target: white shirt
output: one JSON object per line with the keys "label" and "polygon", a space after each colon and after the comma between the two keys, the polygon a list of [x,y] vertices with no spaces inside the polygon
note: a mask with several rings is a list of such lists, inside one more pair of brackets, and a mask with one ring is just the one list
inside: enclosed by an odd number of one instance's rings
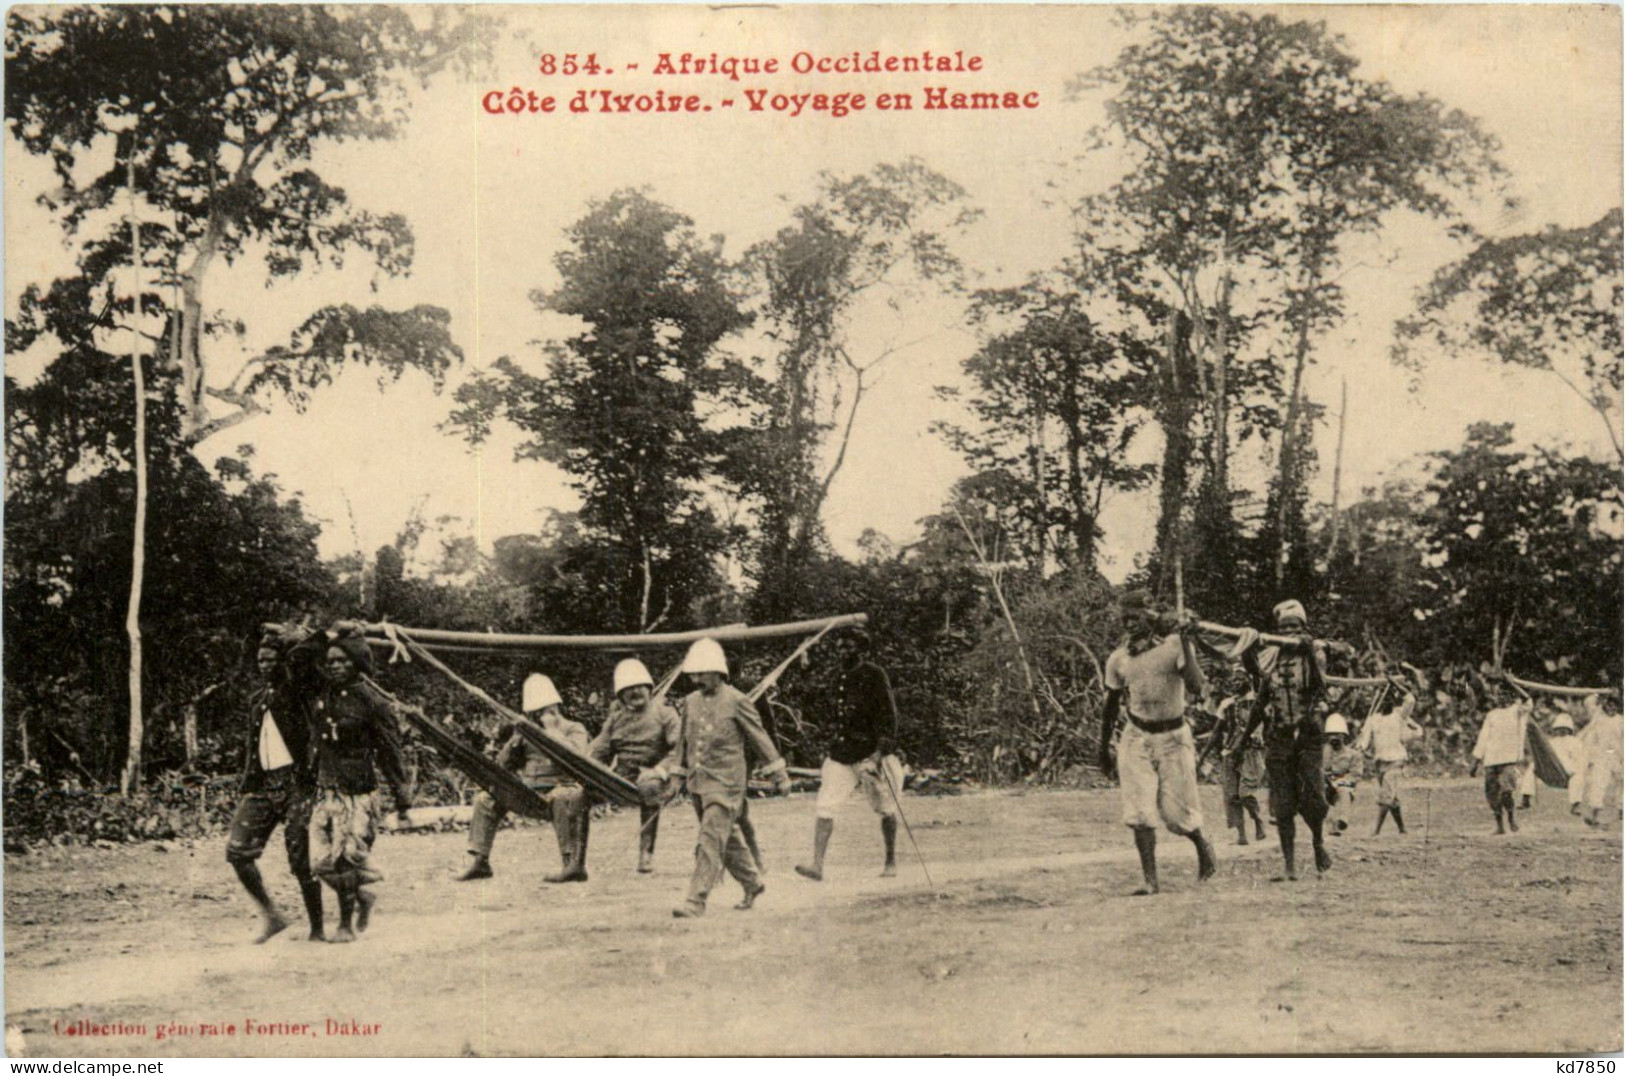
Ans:
{"label": "white shirt", "polygon": [[1373,716],[1367,721],[1354,747],[1361,752],[1371,752],[1377,761],[1392,762],[1405,762],[1408,758],[1406,743],[1420,735],[1422,730],[1410,719],[1416,705],[1415,697],[1408,694],[1398,709]]}
{"label": "white shirt", "polygon": [[266,710],[263,715],[259,738],[259,759],[262,769],[268,772],[274,770],[293,765],[294,761],[273,719],[270,711]]}
{"label": "white shirt", "polygon": [[1522,703],[1493,710],[1486,714],[1471,756],[1488,766],[1502,765],[1521,762],[1525,756],[1525,730],[1528,711]]}

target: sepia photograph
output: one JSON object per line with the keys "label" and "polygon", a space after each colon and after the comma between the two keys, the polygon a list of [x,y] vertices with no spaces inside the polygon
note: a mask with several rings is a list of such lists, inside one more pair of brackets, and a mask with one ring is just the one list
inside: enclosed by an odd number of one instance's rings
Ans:
{"label": "sepia photograph", "polygon": [[1621,10],[1618,5],[522,5],[202,4],[14,5],[4,16],[3,1047],[8,1059],[651,1057],[1558,1057],[1619,1055],[1623,1043],[1621,662],[1625,662]]}

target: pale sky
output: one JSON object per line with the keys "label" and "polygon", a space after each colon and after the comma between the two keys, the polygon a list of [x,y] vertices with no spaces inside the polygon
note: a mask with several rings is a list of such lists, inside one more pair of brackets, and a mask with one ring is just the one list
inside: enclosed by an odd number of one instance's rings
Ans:
{"label": "pale sky", "polygon": [[[913,155],[964,186],[985,215],[955,247],[985,286],[1016,283],[1067,254],[1069,222],[1053,191],[1102,190],[1120,165],[1106,154],[1079,160],[1099,102],[1067,103],[1066,79],[1112,58],[1125,39],[1106,8],[1005,7],[708,9],[635,7],[508,9],[514,31],[491,76],[467,84],[445,78],[415,98],[408,134],[396,143],[324,147],[314,165],[367,209],[404,212],[417,233],[417,269],[408,280],[375,282],[360,260],[266,289],[255,265],[218,270],[206,302],[248,320],[251,346],[269,346],[325,302],[444,305],[468,360],[451,385],[505,354],[535,365],[529,341],[550,330],[526,295],[557,284],[551,258],[591,198],[634,185],[692,217],[700,234],[724,233],[731,256],[787,224],[789,206],[808,197],[819,169],[845,175]],[[1425,92],[1476,116],[1500,141],[1524,213],[1508,221],[1488,206],[1476,221],[1503,234],[1591,223],[1620,202],[1620,34],[1617,8],[1494,7],[1294,8],[1345,35],[1365,77],[1389,79],[1401,92]],[[199,454],[210,460],[251,442],[259,460],[324,521],[323,554],[340,555],[359,545],[369,553],[392,538],[413,509],[465,518],[487,547],[498,536],[535,530],[544,507],[572,507],[573,497],[550,467],[511,459],[516,436],[505,430],[478,455],[438,429],[452,403],[412,376],[381,395],[361,371],[322,391],[304,415],[284,406],[204,443]],[[1324,347],[1308,391],[1334,408],[1340,379],[1350,382],[1344,498],[1390,473],[1418,453],[1456,446],[1473,420],[1515,421],[1524,440],[1609,453],[1600,421],[1552,376],[1441,359],[1417,388],[1386,358],[1393,321],[1408,310],[1414,289],[1456,252],[1435,226],[1401,222],[1349,261],[1349,321]],[[927,428],[943,411],[931,387],[958,381],[959,363],[977,346],[953,301],[910,303],[903,317],[870,310],[853,332],[862,343],[922,341],[893,358],[867,402],[825,515],[832,538],[844,553],[866,527],[907,541],[966,468]],[[659,77],[650,73],[660,52],[790,57],[804,49],[819,55],[962,50],[985,57],[980,74],[847,76]],[[31,200],[53,184],[46,166],[6,144],[6,301],[10,313],[23,286],[69,269],[55,224]],[[485,91],[520,86],[567,99],[578,87],[692,93],[738,106],[695,115],[487,115],[479,106]],[[915,112],[788,116],[745,111],[742,89],[916,93]],[[1116,498],[1105,513],[1107,574],[1120,578],[1150,543],[1151,495]],[[960,113],[920,111],[922,86],[942,84],[954,89],[1038,91],[1040,107],[1016,112]],[[535,52],[593,52],[618,74],[593,78],[537,75]],[[1322,464],[1316,492],[1329,493],[1334,426],[1317,431]],[[29,380],[42,356],[14,356],[10,373]],[[210,352],[217,380],[236,369],[232,354]]]}

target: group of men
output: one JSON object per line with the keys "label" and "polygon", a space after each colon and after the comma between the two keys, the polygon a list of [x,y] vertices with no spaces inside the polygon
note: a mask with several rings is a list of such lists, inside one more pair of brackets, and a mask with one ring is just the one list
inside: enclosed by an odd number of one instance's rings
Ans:
{"label": "group of men", "polygon": [[[368,926],[375,898],[367,888],[383,878],[370,859],[377,828],[379,778],[388,785],[403,823],[410,803],[396,718],[387,700],[362,678],[372,670],[367,643],[359,625],[340,624],[323,633],[290,626],[267,631],[257,658],[264,685],[252,696],[241,798],[232,822],[226,855],[262,917],[259,944],[287,929],[291,922],[270,897],[256,864],[276,826],[282,825],[290,869],[300,886],[313,940],[350,941]],[[676,918],[698,918],[725,870],[743,887],[739,909],[749,909],[766,888],[747,803],[748,778],[758,771],[781,793],[789,790],[787,767],[750,697],[729,682],[728,658],[718,641],[702,637],[688,649],[681,670],[693,683],[679,713],[662,698],[645,664],[632,657],[618,663],[612,676],[613,700],[598,736],[564,715],[564,699],[549,676],[532,672],[522,687],[522,710],[551,737],[608,766],[641,790],[637,871],[651,873],[661,809],[686,790],[699,822],[693,870]],[[896,874],[895,847],[903,769],[896,755],[897,712],[888,676],[873,659],[869,635],[859,628],[845,636],[817,802],[812,861],[795,868],[804,879],[822,881],[837,806],[861,788],[880,819],[885,853],[883,877]],[[537,793],[557,836],[562,867],[544,878],[549,883],[584,882],[593,797],[515,729],[503,731],[497,760]],[[466,861],[455,877],[462,882],[493,877],[491,854],[505,811],[488,791],[474,798]],[[340,926],[330,939],[324,930],[322,881],[339,896]]]}
{"label": "group of men", "polygon": [[[1284,866],[1273,882],[1297,879],[1297,823],[1307,826],[1317,872],[1327,872],[1333,863],[1324,838],[1347,828],[1347,803],[1370,755],[1377,784],[1375,836],[1388,819],[1404,834],[1402,788],[1409,744],[1423,733],[1413,718],[1417,695],[1399,679],[1389,678],[1401,699],[1393,709],[1374,711],[1354,738],[1343,715],[1327,712],[1324,645],[1310,636],[1303,604],[1285,600],[1273,609],[1276,635],[1266,646],[1259,632],[1247,628],[1223,654],[1199,643],[1196,618],[1181,612],[1167,634],[1170,617],[1143,592],[1130,590],[1118,603],[1125,639],[1104,665],[1105,705],[1098,765],[1120,781],[1123,823],[1132,829],[1144,879],[1134,896],[1160,892],[1156,853],[1157,823],[1193,842],[1200,883],[1217,873],[1213,845],[1203,833],[1194,734],[1186,719],[1187,699],[1200,699],[1206,687],[1198,652],[1238,662],[1244,676],[1220,707],[1214,734],[1220,744],[1228,827],[1238,830],[1238,844],[1247,844],[1249,820],[1257,840],[1265,836],[1256,792],[1266,783]],[[1496,816],[1497,832],[1516,831],[1515,800],[1522,780],[1531,780],[1532,704],[1511,694],[1519,688],[1509,679],[1497,678],[1485,688],[1493,700],[1473,750],[1474,768],[1485,766],[1486,796]],[[1569,796],[1576,812],[1592,825],[1619,803],[1621,732],[1617,701],[1591,696],[1585,742],[1569,747],[1559,738],[1553,748],[1570,774]],[[1554,722],[1554,735],[1573,734],[1573,720]],[[1120,739],[1112,740],[1120,718],[1126,719]]]}
{"label": "group of men", "polygon": [[[299,884],[313,941],[349,942],[367,928],[375,898],[367,887],[383,879],[369,861],[377,823],[379,777],[390,787],[397,812],[404,820],[411,801],[395,715],[385,700],[362,679],[372,669],[368,645],[358,625],[342,623],[323,633],[292,626],[267,630],[256,655],[263,685],[251,696],[241,795],[230,826],[226,855],[261,916],[262,929],[255,943],[265,942],[292,924],[268,894],[257,862],[276,827],[282,825],[289,868]],[[337,894],[341,922],[331,938],[325,933],[322,882]]]}

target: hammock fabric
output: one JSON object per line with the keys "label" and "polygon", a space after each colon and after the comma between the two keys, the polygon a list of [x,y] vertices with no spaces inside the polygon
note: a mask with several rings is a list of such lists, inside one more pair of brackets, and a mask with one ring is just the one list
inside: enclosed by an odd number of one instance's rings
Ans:
{"label": "hammock fabric", "polygon": [[1528,741],[1536,775],[1543,783],[1554,788],[1567,788],[1571,775],[1557,754],[1545,732],[1531,720],[1528,724]]}
{"label": "hammock fabric", "polygon": [[487,792],[507,811],[535,819],[546,819],[549,815],[548,808],[538,795],[514,774],[493,762],[480,752],[463,743],[417,708],[403,702],[367,678],[368,683],[395,706],[399,713],[417,730],[444,761],[460,770]]}

